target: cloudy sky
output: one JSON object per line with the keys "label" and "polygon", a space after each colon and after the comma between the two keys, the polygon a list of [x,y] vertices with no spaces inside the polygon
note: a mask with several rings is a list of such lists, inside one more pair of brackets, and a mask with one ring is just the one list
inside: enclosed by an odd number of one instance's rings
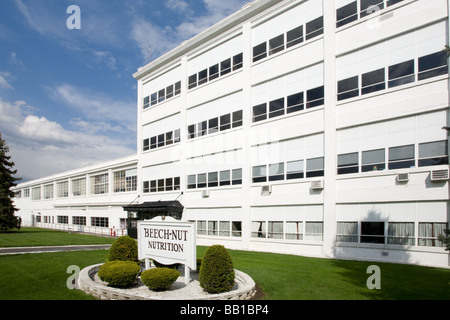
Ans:
{"label": "cloudy sky", "polygon": [[[131,75],[149,61],[149,45],[153,60],[229,15],[237,11],[251,0],[44,0],[0,0],[0,132],[10,148],[10,154],[20,177],[25,181],[104,161],[131,155],[136,152],[136,82]],[[67,8],[73,4],[80,8],[81,20],[80,29],[68,29],[66,21],[72,22],[73,12],[67,13]]]}

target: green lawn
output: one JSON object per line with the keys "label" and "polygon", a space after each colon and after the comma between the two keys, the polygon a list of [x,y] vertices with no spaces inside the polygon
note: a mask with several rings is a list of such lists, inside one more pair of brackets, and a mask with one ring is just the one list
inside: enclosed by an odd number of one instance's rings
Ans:
{"label": "green lawn", "polygon": [[69,233],[61,231],[33,228],[22,228],[20,232],[0,233],[0,247],[22,247],[45,246],[75,245],[104,244],[110,244],[115,240],[111,238],[86,235],[75,233]]}
{"label": "green lawn", "polygon": [[[273,300],[418,300],[438,299],[450,300],[450,269],[433,268],[410,265],[311,258],[277,254],[229,250],[232,257],[235,268],[249,274],[263,290],[265,294],[264,299]],[[0,256],[0,300],[73,300],[90,299],[91,297],[80,291],[67,289],[66,282],[69,276],[66,269],[73,264],[82,268],[86,266],[104,262],[107,254],[106,250]],[[41,236],[40,232],[24,232],[23,237],[29,241],[42,244],[73,244],[71,238],[77,236],[74,240],[92,244],[92,237],[81,240],[86,236],[40,230],[47,236]],[[366,285],[367,278],[371,275],[366,273],[369,265],[378,265],[381,271],[381,290],[369,290]],[[0,234],[0,246],[14,243],[22,245],[27,241],[20,240],[20,234]],[[207,247],[198,247],[197,256],[202,257]],[[111,239],[98,238],[99,244]]]}

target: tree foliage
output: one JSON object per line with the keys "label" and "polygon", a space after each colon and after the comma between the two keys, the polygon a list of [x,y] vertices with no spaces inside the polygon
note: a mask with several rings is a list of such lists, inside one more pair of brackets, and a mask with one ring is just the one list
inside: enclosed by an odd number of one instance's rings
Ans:
{"label": "tree foliage", "polygon": [[13,201],[14,193],[11,189],[17,185],[17,183],[20,179],[13,176],[17,174],[17,170],[13,170],[14,164],[9,155],[9,148],[6,143],[2,138],[1,133],[0,134],[0,232],[9,231],[16,228],[20,228],[20,220],[14,213],[19,210],[14,207]]}

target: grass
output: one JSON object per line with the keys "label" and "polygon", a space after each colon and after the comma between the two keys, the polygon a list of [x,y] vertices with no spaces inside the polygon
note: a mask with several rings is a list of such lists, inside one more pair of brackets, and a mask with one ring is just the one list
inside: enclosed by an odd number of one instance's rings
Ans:
{"label": "grass", "polygon": [[0,247],[23,247],[46,246],[80,245],[99,244],[110,244],[115,240],[112,238],[85,235],[76,233],[69,233],[62,231],[51,230],[35,228],[22,228],[20,232],[0,233]]}
{"label": "grass", "polygon": [[[249,274],[263,290],[265,294],[264,299],[271,300],[430,300],[450,300],[450,269],[434,268],[411,265],[312,258],[278,254],[229,250],[235,268]],[[66,272],[69,266],[76,265],[82,269],[86,266],[104,262],[108,251],[104,250],[34,254],[0,256],[0,300],[74,300],[93,299],[79,290],[69,290],[65,284],[71,274]],[[43,245],[82,244],[104,243],[112,239],[86,236],[46,230],[32,230],[22,233],[0,234],[0,246],[11,245],[23,246],[27,243]],[[381,271],[381,290],[369,290],[365,284],[370,274],[366,274],[369,265],[378,265]],[[197,247],[197,256],[202,258],[207,247]]]}

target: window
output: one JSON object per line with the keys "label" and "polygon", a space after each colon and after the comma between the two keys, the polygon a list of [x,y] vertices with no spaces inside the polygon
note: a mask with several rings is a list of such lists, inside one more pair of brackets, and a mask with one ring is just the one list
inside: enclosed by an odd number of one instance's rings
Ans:
{"label": "window", "polygon": [[173,180],[173,190],[180,190],[180,177],[175,177]]}
{"label": "window", "polygon": [[170,145],[174,143],[173,138],[173,131],[169,131],[171,132],[167,132],[165,138],[165,143],[166,145]]}
{"label": "window", "polygon": [[200,71],[198,74],[198,85],[201,85],[207,82],[208,80],[208,69],[207,69]]}
{"label": "window", "polygon": [[173,189],[173,178],[166,178],[165,181],[165,191],[172,191]]}
{"label": "window", "polygon": [[224,186],[231,185],[231,181],[230,170],[224,170],[226,171],[221,171],[219,175],[220,182],[220,186]]}
{"label": "window", "polygon": [[337,19],[336,26],[337,28],[349,23],[358,19],[357,5],[357,1],[355,1],[338,9],[337,10],[337,16],[336,21]]}
{"label": "window", "polygon": [[106,172],[106,174],[103,174],[91,177],[90,180],[91,190],[91,194],[104,194],[109,192],[109,183],[108,178],[109,180],[109,176]]}
{"label": "window", "polygon": [[41,200],[41,187],[33,187],[32,190],[32,200]]}
{"label": "window", "polygon": [[354,97],[359,96],[359,81],[358,76],[355,76],[350,78],[342,80],[338,82],[338,101],[348,99]]}
{"label": "window", "polygon": [[231,227],[232,229],[232,236],[235,237],[241,237],[242,235],[242,222],[240,221],[232,221]]}
{"label": "window", "polygon": [[287,99],[287,114],[303,110],[304,108],[304,93],[302,92],[288,96]]}
{"label": "window", "polygon": [[306,108],[311,108],[325,104],[324,103],[324,86],[321,86],[307,91],[307,103]]}
{"label": "window", "polygon": [[445,235],[444,229],[447,229],[447,223],[428,223],[422,222],[424,223],[419,223],[419,229],[418,246],[441,247],[445,245],[437,239],[439,235]]}
{"label": "window", "polygon": [[268,104],[264,103],[253,107],[253,122],[256,122],[261,121],[267,119],[267,105]]}
{"label": "window", "polygon": [[348,154],[338,155],[338,167],[337,174],[344,174],[357,173],[359,172],[358,157],[358,153],[350,153]]}
{"label": "window", "polygon": [[82,178],[80,179],[76,179],[72,180],[72,192],[73,196],[82,196],[86,195],[86,178]]}
{"label": "window", "polygon": [[383,0],[361,0],[361,9],[360,16],[361,18],[371,14],[378,11],[382,9],[384,9],[384,5]]}
{"label": "window", "polygon": [[415,81],[415,71],[414,60],[410,60],[405,62],[394,65],[389,67],[389,76],[388,87],[390,88],[406,84]]}
{"label": "window", "polygon": [[256,62],[263,59],[267,57],[267,55],[266,42],[263,43],[254,47],[253,48],[253,62]]}
{"label": "window", "polygon": [[303,166],[303,160],[297,160],[299,161],[295,161],[287,162],[287,173],[286,177],[288,180],[293,179],[297,179],[302,178],[304,177]]}
{"label": "window", "polygon": [[358,242],[358,223],[356,222],[337,222],[337,230],[336,241],[341,242]]}
{"label": "window", "polygon": [[323,237],[323,222],[306,222],[305,227],[305,240],[322,241]]}
{"label": "window", "polygon": [[85,227],[86,223],[86,217],[77,216],[73,216],[72,219],[72,224],[77,225],[84,225]]}
{"label": "window", "polygon": [[208,121],[208,134],[210,134],[215,133],[219,131],[219,122],[218,118],[213,118]]}
{"label": "window", "polygon": [[150,149],[150,141],[147,137],[147,139],[144,139],[143,142],[143,151],[146,151]]}
{"label": "window", "polygon": [[175,84],[175,95],[179,95],[181,92],[181,81],[180,81],[176,83]]}
{"label": "window", "polygon": [[157,182],[156,180],[152,180],[151,182],[150,180],[150,192],[153,193],[158,191],[157,186]]}
{"label": "window", "polygon": [[243,125],[243,120],[242,122],[243,116],[243,111],[241,110],[239,111],[233,112],[232,117],[233,115],[233,120],[232,127],[235,128]]}
{"label": "window", "polygon": [[30,196],[30,189],[28,188],[24,189],[23,190],[23,197],[25,198],[29,198]]}
{"label": "window", "polygon": [[158,93],[153,93],[151,96],[151,106],[156,105],[158,103],[157,94]]}
{"label": "window", "polygon": [[187,180],[187,188],[190,189],[195,189],[196,187],[196,175],[188,175]]}
{"label": "window", "polygon": [[209,68],[209,81],[213,80],[219,77],[219,64],[215,64]]}
{"label": "window", "polygon": [[162,102],[165,101],[165,89],[163,89],[159,91],[158,94],[158,102]]}
{"label": "window", "polygon": [[362,172],[375,171],[380,170],[384,170],[385,168],[385,149],[378,149],[376,150],[371,150],[362,152]]}
{"label": "window", "polygon": [[61,182],[57,183],[57,197],[60,198],[65,198],[69,196],[68,191],[69,184],[68,181],[64,181],[66,182]]}
{"label": "window", "polygon": [[197,74],[193,74],[195,75],[191,75],[188,80],[188,88],[191,89],[197,87]]}
{"label": "window", "polygon": [[208,187],[217,187],[218,185],[218,172],[212,172],[208,173]]}
{"label": "window", "polygon": [[239,54],[234,56],[233,59],[233,71],[237,70],[243,67],[243,53],[241,53]]}
{"label": "window", "polygon": [[149,181],[144,181],[143,184],[143,193],[149,193],[150,191],[150,185]]}
{"label": "window", "polygon": [[219,236],[230,236],[231,233],[230,229],[230,225],[231,227],[230,221],[219,221]]}
{"label": "window", "polygon": [[283,239],[284,235],[283,234],[283,222],[278,221],[274,222],[270,221],[268,223],[268,238],[281,239]]}
{"label": "window", "polygon": [[447,62],[447,55],[445,51],[443,52],[439,52],[425,56],[419,58],[419,69],[418,80],[422,80],[433,77],[446,74],[448,73]]}
{"label": "window", "polygon": [[284,34],[282,34],[270,40],[269,41],[269,55],[271,55],[284,50]]}
{"label": "window", "polygon": [[400,2],[404,0],[387,0],[387,5],[388,7]]}
{"label": "window", "polygon": [[415,245],[414,223],[406,222],[388,222],[388,234],[387,243],[397,245]]}
{"label": "window", "polygon": [[286,223],[285,234],[285,238],[291,240],[303,240],[303,222],[295,221],[287,221]]}
{"label": "window", "polygon": [[109,218],[105,217],[91,217],[91,226],[102,227],[109,227]]}
{"label": "window", "polygon": [[197,129],[197,136],[199,137],[203,136],[207,134],[207,121],[203,121],[199,123],[198,122]]}
{"label": "window", "polygon": [[445,51],[441,51],[443,52],[439,52],[425,56],[419,58],[419,67],[418,80],[422,80],[437,76],[442,75],[448,74],[447,59],[447,55]]}
{"label": "window", "polygon": [[174,86],[173,84],[169,86],[166,89],[166,99],[168,99],[174,96]]}
{"label": "window", "polygon": [[377,91],[385,89],[385,69],[383,68],[384,69],[380,69],[370,72],[366,73],[362,75],[362,85],[361,94],[366,94]]}
{"label": "window", "polygon": [[289,48],[293,46],[302,42],[303,42],[303,26],[301,26],[287,32],[287,45],[286,43],[287,48]]}
{"label": "window", "polygon": [[57,223],[60,224],[68,224],[68,216],[57,216]]}
{"label": "window", "polygon": [[252,224],[252,229],[251,236],[255,238],[266,238],[266,222],[264,221],[253,221]]}
{"label": "window", "polygon": [[233,169],[232,172],[232,185],[238,185],[242,184],[242,169]]}
{"label": "window", "polygon": [[414,167],[415,165],[414,145],[406,145],[408,146],[393,147],[389,149],[389,169],[393,169],[406,168]]}
{"label": "window", "polygon": [[227,130],[231,128],[231,114],[227,114],[220,117],[220,131],[222,131]]}
{"label": "window", "polygon": [[220,67],[221,67],[220,76],[222,76],[231,72],[231,58],[229,58],[221,62]]}
{"label": "window", "polygon": [[267,180],[266,165],[262,165],[260,166],[254,166],[252,170],[252,175],[253,183],[264,182],[268,181]]}
{"label": "window", "polygon": [[360,242],[363,243],[375,243],[384,244],[385,242],[384,236],[385,232],[384,227],[384,222],[361,222],[361,233]]}
{"label": "window", "polygon": [[51,185],[45,185],[44,188],[44,199],[53,199],[54,195],[54,191],[53,184],[49,184]]}
{"label": "window", "polygon": [[444,165],[448,164],[448,144],[446,140],[444,141],[440,141],[427,143],[423,143],[419,144],[419,167],[425,166]]}
{"label": "window", "polygon": [[284,163],[278,163],[276,164],[270,164],[269,167],[269,181],[273,181],[284,180]]}
{"label": "window", "polygon": [[269,103],[269,118],[271,118],[279,116],[284,115],[284,98],[280,98],[282,99],[277,99],[270,102]]}
{"label": "window", "polygon": [[208,221],[208,235],[214,235],[212,236],[218,235],[218,222],[216,221]]}
{"label": "window", "polygon": [[320,158],[308,159],[307,162],[307,168],[306,177],[316,177],[323,176],[324,174],[324,159],[325,158],[321,157]]}
{"label": "window", "polygon": [[197,177],[197,188],[205,188],[207,185],[207,174],[205,173],[203,174],[198,174]]}
{"label": "window", "polygon": [[144,98],[143,109],[145,109],[149,107],[150,105],[150,97],[148,96]]}
{"label": "window", "polygon": [[306,24],[306,40],[308,40],[320,35],[323,34],[323,16],[318,18],[317,18],[307,23]]}
{"label": "window", "polygon": [[157,143],[157,137],[155,136],[153,137],[151,137],[150,140],[150,149],[154,149],[157,148],[158,144]]}
{"label": "window", "polygon": [[188,139],[192,139],[196,137],[196,125],[194,124],[189,126],[188,127]]}

